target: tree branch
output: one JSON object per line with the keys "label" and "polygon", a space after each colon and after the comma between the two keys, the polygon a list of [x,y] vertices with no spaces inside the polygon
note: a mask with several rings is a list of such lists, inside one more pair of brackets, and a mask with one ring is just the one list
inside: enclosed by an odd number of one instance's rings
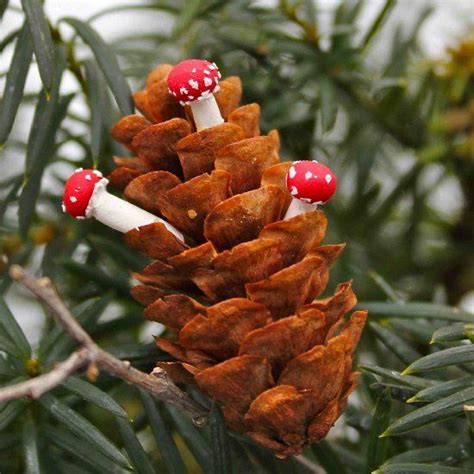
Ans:
{"label": "tree branch", "polygon": [[195,424],[202,427],[208,422],[208,413],[206,409],[192,399],[171,381],[164,370],[155,368],[152,374],[147,374],[132,367],[128,361],[121,360],[100,348],[80,325],[60,298],[48,278],[35,278],[18,265],[13,265],[10,269],[11,277],[28,289],[42,302],[48,307],[56,320],[73,339],[81,345],[80,349],[75,352],[67,359],[59,364],[48,373],[15,385],[0,389],[0,402],[26,396],[37,398],[63,381],[71,374],[87,364],[91,367],[96,366],[119,378],[148,391],[160,399],[175,406],[191,415]]}
{"label": "tree branch", "polygon": [[26,396],[30,398],[36,399],[45,393],[63,382],[69,376],[74,373],[86,364],[89,360],[87,350],[82,349],[71,354],[68,359],[57,364],[54,369],[47,373],[17,384],[0,389],[0,403]]}
{"label": "tree branch", "polygon": [[10,275],[13,279],[29,290],[42,302],[47,306],[57,321],[72,338],[81,345],[88,347],[92,347],[96,345],[91,338],[76,320],[62,301],[53,287],[49,278],[45,277],[38,279],[29,274],[20,265],[12,265],[10,269]]}

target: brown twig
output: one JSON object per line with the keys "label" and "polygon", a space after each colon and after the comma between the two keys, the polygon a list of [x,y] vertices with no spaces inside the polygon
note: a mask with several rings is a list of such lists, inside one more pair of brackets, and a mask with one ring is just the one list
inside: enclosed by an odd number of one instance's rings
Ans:
{"label": "brown twig", "polygon": [[86,365],[104,369],[110,374],[148,391],[160,399],[175,406],[191,415],[195,424],[202,427],[208,422],[208,413],[205,408],[193,400],[173,383],[162,369],[155,368],[152,374],[147,374],[131,366],[129,362],[118,359],[98,346],[76,320],[56,292],[48,278],[37,279],[31,275],[18,265],[13,265],[10,269],[11,277],[28,289],[42,302],[48,307],[57,321],[73,339],[81,345],[79,349],[49,372],[27,381],[0,389],[0,402],[27,396],[37,398],[63,381],[70,375]]}
{"label": "brown twig", "polygon": [[68,376],[74,373],[82,367],[88,362],[88,355],[86,349],[81,349],[71,354],[69,358],[62,362],[57,364],[55,368],[49,372],[26,381],[10,386],[4,388],[0,390],[0,403],[26,396],[30,398],[36,399],[48,391],[52,389],[67,379]]}

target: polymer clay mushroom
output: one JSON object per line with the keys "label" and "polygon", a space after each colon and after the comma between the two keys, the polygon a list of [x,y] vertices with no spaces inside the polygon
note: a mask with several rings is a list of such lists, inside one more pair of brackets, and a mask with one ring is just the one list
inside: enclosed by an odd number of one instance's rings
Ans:
{"label": "polymer clay mushroom", "polygon": [[213,94],[217,93],[220,89],[219,82],[221,75],[216,64],[205,60],[194,59],[190,59],[181,62],[174,67],[169,74],[167,80],[169,91],[179,102],[182,105],[190,105],[197,131],[215,126],[224,122],[218,106]]}
{"label": "polymer clay mushroom", "polygon": [[180,240],[184,243],[184,238],[182,234],[167,222],[144,210],[107,192],[108,180],[97,170],[78,168],[69,178],[65,184],[63,198],[63,211],[78,219],[94,218],[107,226],[124,233],[136,228],[157,222],[161,223]]}
{"label": "polymer clay mushroom", "polygon": [[324,204],[332,197],[336,190],[336,186],[337,182],[335,174],[326,166],[316,161],[296,161],[290,168],[286,176],[286,183],[288,191],[293,198],[284,218],[288,219],[297,215],[315,210],[318,204]]}

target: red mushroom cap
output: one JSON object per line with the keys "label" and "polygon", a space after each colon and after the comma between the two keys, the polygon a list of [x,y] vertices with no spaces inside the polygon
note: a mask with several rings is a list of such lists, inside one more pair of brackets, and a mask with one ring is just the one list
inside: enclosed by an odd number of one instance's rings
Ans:
{"label": "red mushroom cap", "polygon": [[63,211],[68,213],[75,218],[83,218],[87,217],[87,208],[96,188],[97,183],[104,181],[107,182],[107,181],[100,172],[96,170],[79,168],[74,172],[66,182],[63,195]]}
{"label": "red mushroom cap", "polygon": [[296,161],[290,168],[286,177],[286,182],[289,193],[294,197],[304,202],[315,204],[322,204],[328,201],[332,197],[336,190],[337,179],[334,173],[326,166],[316,161]]}
{"label": "red mushroom cap", "polygon": [[203,100],[208,98],[213,94],[219,91],[219,81],[221,75],[216,64],[205,60],[194,59],[190,59],[181,62],[174,67],[169,74],[167,80],[169,91],[183,106],[197,100]]}

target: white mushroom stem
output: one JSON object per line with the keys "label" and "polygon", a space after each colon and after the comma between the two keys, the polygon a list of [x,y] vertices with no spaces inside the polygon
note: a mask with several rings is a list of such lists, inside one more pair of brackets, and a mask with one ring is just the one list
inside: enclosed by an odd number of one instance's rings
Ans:
{"label": "white mushroom stem", "polygon": [[184,243],[184,237],[178,230],[162,219],[134,205],[107,192],[105,186],[98,185],[91,199],[86,213],[87,217],[93,217],[101,223],[118,231],[124,233],[136,228],[157,222],[162,223],[177,238]]}
{"label": "white mushroom stem", "polygon": [[197,131],[223,124],[224,120],[221,115],[218,105],[213,95],[210,95],[208,98],[191,102],[190,105]]}
{"label": "white mushroom stem", "polygon": [[285,215],[284,220],[294,217],[301,214],[306,213],[313,211],[317,209],[317,204],[307,203],[300,200],[296,198],[292,198],[292,201]]}

